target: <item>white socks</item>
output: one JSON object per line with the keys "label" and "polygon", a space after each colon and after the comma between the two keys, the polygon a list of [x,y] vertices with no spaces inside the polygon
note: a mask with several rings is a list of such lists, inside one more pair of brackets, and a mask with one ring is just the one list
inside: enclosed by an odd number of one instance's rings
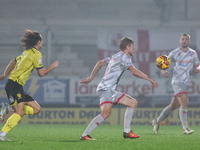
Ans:
{"label": "white socks", "polygon": [[169,105],[166,107],[165,107],[159,116],[156,121],[157,121],[158,124],[160,124],[163,120],[169,116],[171,112],[173,112],[170,107]]}
{"label": "white socks", "polygon": [[0,134],[0,136],[6,136],[6,133],[3,131],[1,131]]}
{"label": "white socks", "polygon": [[82,136],[90,135],[90,134],[99,124],[105,120],[101,114],[100,114],[94,118],[90,123],[84,132]]}
{"label": "white socks", "polygon": [[130,126],[132,119],[135,109],[133,108],[129,108],[128,106],[125,113],[124,122],[124,131],[125,133],[129,133],[131,131]]}
{"label": "white socks", "polygon": [[[131,131],[130,126],[132,120],[133,114],[135,110],[136,109],[127,107],[125,114],[124,121],[124,132],[129,133]],[[100,114],[94,118],[90,123],[84,132],[82,136],[90,135],[90,134],[99,124],[105,120],[101,114]]]}
{"label": "white socks", "polygon": [[183,128],[184,131],[187,127],[188,129],[187,122],[187,107],[180,106],[179,110],[179,114],[180,118]]}
{"label": "white socks", "polygon": [[[187,127],[188,129],[187,122],[187,107],[180,106],[179,110],[179,114],[180,118],[183,128],[184,131]],[[166,106],[168,107],[164,108],[162,112],[157,119],[157,123],[160,124],[163,120],[169,116],[172,111],[170,107],[171,106]]]}

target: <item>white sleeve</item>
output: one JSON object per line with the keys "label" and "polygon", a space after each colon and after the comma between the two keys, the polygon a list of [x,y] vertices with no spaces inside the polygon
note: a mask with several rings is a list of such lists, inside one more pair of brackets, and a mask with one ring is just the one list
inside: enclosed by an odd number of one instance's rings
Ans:
{"label": "white sleeve", "polygon": [[200,64],[197,53],[195,52],[194,64],[196,65]]}
{"label": "white sleeve", "polygon": [[123,57],[122,60],[122,64],[125,66],[123,67],[129,68],[127,67],[133,66],[131,58]]}
{"label": "white sleeve", "polygon": [[108,65],[109,63],[111,59],[112,58],[109,57],[105,58],[105,61]]}

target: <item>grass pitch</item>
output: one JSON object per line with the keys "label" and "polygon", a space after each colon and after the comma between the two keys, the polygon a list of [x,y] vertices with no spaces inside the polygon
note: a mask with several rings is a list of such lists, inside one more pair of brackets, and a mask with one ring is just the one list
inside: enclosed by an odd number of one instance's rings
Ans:
{"label": "grass pitch", "polygon": [[[82,149],[91,150],[131,150],[135,149],[140,150],[200,150],[200,127],[190,127],[196,131],[191,135],[184,135],[181,126],[160,126],[159,135],[154,135],[152,126],[132,126],[132,131],[141,136],[137,139],[124,139],[122,135],[123,135],[123,126],[117,126],[101,125],[96,128],[91,134],[92,137],[98,139],[95,141],[83,141],[79,139],[86,127],[86,125],[28,125],[20,124],[7,134],[7,136],[12,142],[0,142],[0,148],[3,150],[66,150],[84,150]],[[2,128],[4,124],[0,124],[0,128]]]}

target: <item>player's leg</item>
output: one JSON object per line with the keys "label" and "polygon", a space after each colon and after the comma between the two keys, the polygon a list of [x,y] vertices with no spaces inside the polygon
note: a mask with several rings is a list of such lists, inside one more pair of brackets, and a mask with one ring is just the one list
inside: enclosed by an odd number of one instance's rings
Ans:
{"label": "player's leg", "polygon": [[28,115],[33,115],[38,114],[41,110],[41,108],[39,104],[35,101],[29,101],[31,102],[27,102],[24,107],[24,111],[25,115],[30,114]]}
{"label": "player's leg", "polygon": [[171,104],[164,108],[160,115],[159,115],[157,119],[155,119],[152,121],[152,125],[154,126],[153,130],[155,134],[158,134],[159,126],[160,123],[171,114],[174,110],[178,108],[179,104],[179,103],[178,99],[174,96],[172,99]]}
{"label": "player's leg", "polygon": [[82,140],[96,140],[90,136],[90,133],[102,122],[107,118],[108,118],[111,112],[112,106],[112,104],[105,104],[101,106],[101,114],[97,115],[90,123],[80,138]]}
{"label": "player's leg", "polygon": [[133,139],[135,138],[139,138],[139,135],[137,135],[132,132],[130,127],[133,115],[135,110],[137,106],[137,101],[133,98],[127,95],[124,95],[119,102],[119,104],[121,104],[127,106],[124,119],[124,130],[123,137],[125,138],[129,138]]}
{"label": "player's leg", "polygon": [[8,141],[7,137],[6,139],[6,134],[18,124],[18,123],[24,115],[24,113],[25,97],[22,85],[19,85],[18,83],[11,80],[8,80],[5,87],[6,93],[11,106],[13,107],[14,111],[14,113],[10,116],[6,122],[6,123],[2,129],[0,133],[0,136],[1,140],[5,140]]}
{"label": "player's leg", "polygon": [[187,94],[182,94],[177,97],[177,98],[180,103],[181,107],[180,105],[179,114],[180,118],[183,128],[183,133],[186,134],[191,134],[195,131],[193,129],[192,131],[189,127],[188,129],[187,120],[187,110],[188,102],[188,98]]}
{"label": "player's leg", "polygon": [[[176,96],[174,96],[172,99],[171,104],[165,108],[164,108],[162,112],[156,120],[155,118],[152,122],[153,127],[154,126],[153,130],[155,134],[158,134],[159,125],[163,120],[169,116],[171,112],[175,110],[177,107],[178,109],[179,103],[179,102]],[[171,85],[173,86],[172,87],[174,91],[174,95],[177,95],[179,93],[183,92],[183,88],[185,92],[185,87],[187,86],[183,86],[179,84],[175,83]]]}
{"label": "player's leg", "polygon": [[111,112],[113,102],[112,101],[113,92],[108,90],[109,91],[98,91],[97,93],[100,99],[101,114],[97,115],[90,123],[80,138],[82,140],[94,140],[94,139],[90,137],[90,133],[102,122],[107,118],[108,118]]}
{"label": "player's leg", "polygon": [[15,111],[8,119],[6,122],[6,123],[2,129],[0,133],[0,139],[3,141],[10,141],[10,140],[6,138],[6,134],[15,127],[24,115],[24,106],[25,102],[21,102],[13,106],[13,108]]}
{"label": "player's leg", "polygon": [[179,104],[178,99],[175,97],[173,97],[171,102],[170,105],[169,105],[163,109],[163,110],[157,119],[157,123],[159,124],[166,118],[176,109],[178,108]]}
{"label": "player's leg", "polygon": [[[6,84],[5,88],[8,99],[10,101],[10,105],[12,103],[14,103],[14,98],[11,96],[9,95],[12,95],[13,87],[12,89],[14,82],[13,81],[9,79],[6,83]],[[1,102],[0,109],[1,107],[0,118],[2,122],[4,120],[4,116],[8,113],[8,104],[4,102],[2,104]]]}
{"label": "player's leg", "polygon": [[41,110],[41,108],[39,104],[29,95],[24,92],[25,96],[25,99],[26,103],[24,107],[24,111],[25,115],[33,115],[38,114]]}

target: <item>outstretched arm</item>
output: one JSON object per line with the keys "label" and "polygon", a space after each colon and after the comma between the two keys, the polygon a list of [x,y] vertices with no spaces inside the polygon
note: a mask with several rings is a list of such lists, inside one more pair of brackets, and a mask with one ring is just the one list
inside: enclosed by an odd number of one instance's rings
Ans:
{"label": "outstretched arm", "polygon": [[57,67],[58,67],[59,63],[60,62],[56,61],[55,62],[51,64],[48,68],[45,69],[43,68],[37,70],[38,75],[41,77],[45,76],[47,74],[53,69]]}
{"label": "outstretched arm", "polygon": [[90,77],[87,78],[82,80],[80,83],[84,84],[88,84],[89,83],[93,80],[97,73],[101,68],[103,66],[107,66],[107,62],[106,64],[105,59],[98,61],[93,69],[91,74]]}
{"label": "outstretched arm", "polygon": [[152,87],[157,87],[158,86],[156,81],[155,81],[151,78],[149,77],[139,70],[132,66],[131,65],[128,69],[134,76],[147,80],[148,80],[152,83]]}
{"label": "outstretched arm", "polygon": [[3,75],[0,76],[0,81],[8,76],[11,71],[12,70],[13,70],[16,64],[16,62],[14,58],[13,61],[12,59],[6,68]]}
{"label": "outstretched arm", "polygon": [[198,73],[200,72],[200,64],[199,64],[195,66],[195,72]]}

